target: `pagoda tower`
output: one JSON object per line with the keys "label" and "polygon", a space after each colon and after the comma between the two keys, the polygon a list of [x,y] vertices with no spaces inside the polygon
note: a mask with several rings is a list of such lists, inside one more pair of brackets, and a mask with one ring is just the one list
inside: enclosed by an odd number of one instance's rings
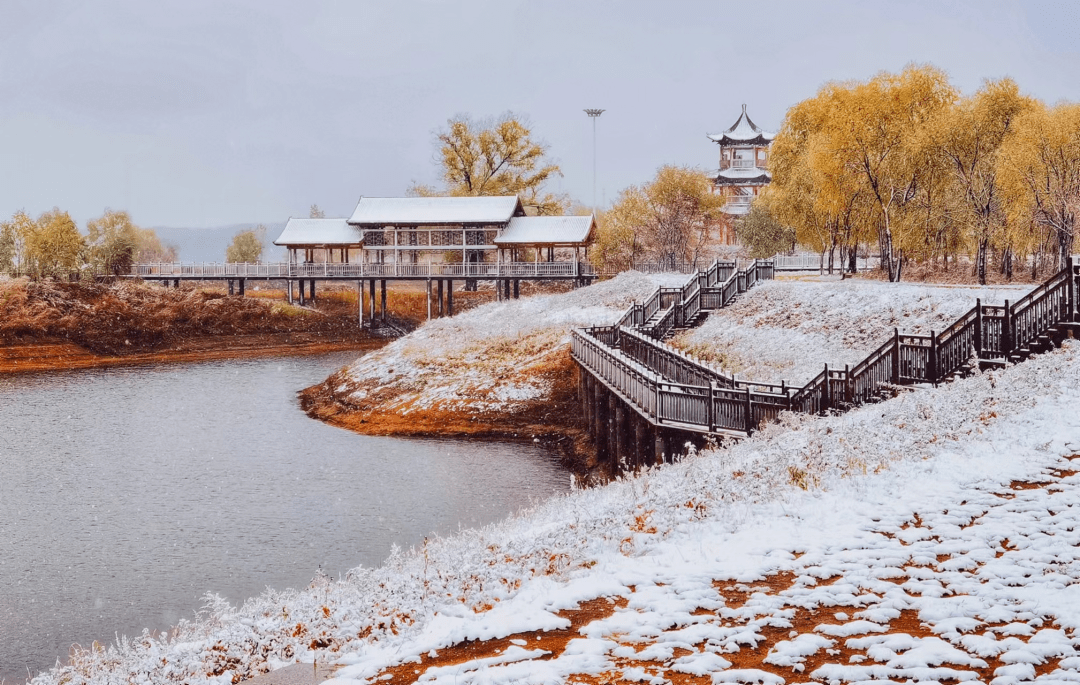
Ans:
{"label": "pagoda tower", "polygon": [[717,134],[709,134],[708,138],[720,145],[720,167],[712,176],[714,191],[721,193],[728,199],[723,211],[730,218],[725,223],[723,242],[732,243],[735,239],[732,227],[734,219],[748,212],[753,199],[771,180],[771,175],[766,169],[769,147],[776,134],[759,128],[749,117],[744,103],[740,117],[729,129]]}

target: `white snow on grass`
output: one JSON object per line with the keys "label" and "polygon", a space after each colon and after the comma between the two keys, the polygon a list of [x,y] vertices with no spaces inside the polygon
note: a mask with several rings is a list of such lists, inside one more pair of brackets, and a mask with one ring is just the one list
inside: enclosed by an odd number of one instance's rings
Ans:
{"label": "white snow on grass", "polygon": [[658,288],[685,284],[686,274],[643,274],[628,271],[612,279],[563,294],[541,295],[484,305],[452,317],[432,320],[407,336],[361,358],[347,369],[348,381],[336,389],[341,398],[356,407],[375,402],[380,410],[406,414],[414,410],[435,408],[452,411],[513,411],[521,403],[542,398],[550,391],[549,380],[544,377],[556,354],[565,351],[573,328],[613,324],[633,302],[643,300]]}
{"label": "white snow on grass", "polygon": [[783,379],[799,386],[822,371],[824,363],[836,367],[855,364],[888,339],[898,327],[901,333],[926,333],[933,329],[939,332],[973,307],[978,297],[986,304],[1002,304],[1005,299],[1015,301],[1030,291],[1030,287],[1009,288],[993,287],[984,288],[882,283],[878,281],[853,279],[821,282],[794,280],[763,281],[741,296],[731,306],[711,313],[701,325],[674,338],[671,344],[705,360],[729,374],[749,380],[778,382]]}
{"label": "white snow on grass", "polygon": [[[219,682],[295,661],[340,662],[334,683],[373,682],[389,666],[408,663],[426,683],[553,683],[579,673],[647,682],[671,681],[664,673],[709,673],[712,682],[759,683],[979,680],[1007,685],[1039,676],[1037,682],[1079,682],[1080,578],[1080,479],[1066,457],[1080,450],[1080,344],[1023,363],[828,417],[791,416],[742,442],[693,455],[681,462],[590,490],[563,495],[497,525],[428,541],[421,549],[396,553],[378,569],[357,569],[340,581],[317,580],[307,591],[268,592],[236,609],[216,600],[201,621],[181,627],[172,642],[147,636],[42,675],[38,683]],[[603,596],[626,597],[625,605],[586,624],[564,648],[514,644],[502,652],[478,655],[468,667],[422,666],[422,657],[470,638],[522,638],[530,631],[566,627],[558,612]],[[1013,480],[1043,484],[1037,488],[1012,487]],[[750,650],[768,644],[767,656]]]}

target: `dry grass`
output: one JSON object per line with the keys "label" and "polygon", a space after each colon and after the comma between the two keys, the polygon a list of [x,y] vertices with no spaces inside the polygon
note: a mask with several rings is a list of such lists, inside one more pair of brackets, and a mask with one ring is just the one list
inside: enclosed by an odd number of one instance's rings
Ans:
{"label": "dry grass", "polygon": [[[192,339],[219,338],[258,334],[319,333],[335,338],[357,337],[355,292],[323,290],[314,308],[303,308],[285,303],[282,291],[249,291],[251,297],[227,296],[221,286],[169,288],[135,282],[107,284],[16,281],[0,282],[0,345],[9,346],[45,341],[72,342],[96,354],[116,355],[133,354],[167,348]],[[414,293],[395,294],[388,301],[391,317],[399,321],[415,319]]]}

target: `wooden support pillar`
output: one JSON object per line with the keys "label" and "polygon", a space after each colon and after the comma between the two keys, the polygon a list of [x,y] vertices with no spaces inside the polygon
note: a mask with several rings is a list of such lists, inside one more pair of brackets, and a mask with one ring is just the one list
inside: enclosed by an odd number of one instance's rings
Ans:
{"label": "wooden support pillar", "polygon": [[608,417],[607,427],[609,452],[609,464],[617,468],[619,464],[621,456],[620,452],[619,427],[621,416],[621,412],[618,399],[613,393],[609,393],[607,397],[608,407],[607,413]]}
{"label": "wooden support pillar", "polygon": [[426,282],[426,306],[427,320],[431,321],[432,309],[431,297],[432,283],[430,277]]}
{"label": "wooden support pillar", "polygon": [[658,427],[655,429],[654,444],[654,464],[658,465],[670,461],[668,452],[667,441],[663,429]]}
{"label": "wooden support pillar", "polygon": [[239,296],[244,297],[245,295],[245,289],[246,279],[242,278],[239,281]]}
{"label": "wooden support pillar", "polygon": [[388,320],[387,313],[387,283],[386,279],[381,279],[380,284],[380,313],[381,319],[384,323]]}
{"label": "wooden support pillar", "polygon": [[307,302],[306,297],[306,279],[299,279],[298,283],[299,289],[299,306],[305,306]]}
{"label": "wooden support pillar", "polygon": [[453,279],[448,279],[447,284],[447,310],[448,316],[452,317],[454,313],[453,296]]}
{"label": "wooden support pillar", "polygon": [[313,305],[315,304],[316,300],[316,280],[311,278],[310,283],[310,299]]}
{"label": "wooden support pillar", "polygon": [[375,279],[370,279],[368,283],[369,287],[369,325],[374,326],[376,315],[376,284]]}
{"label": "wooden support pillar", "polygon": [[444,306],[444,283],[443,279],[438,279],[437,284],[438,313],[439,318],[440,317],[444,316],[445,311]]}
{"label": "wooden support pillar", "polygon": [[364,311],[364,285],[362,280],[357,280],[358,310],[358,324],[361,328],[363,327]]}
{"label": "wooden support pillar", "polygon": [[520,289],[519,287],[520,283],[520,279],[514,279],[513,284],[513,299],[519,299],[520,295]]}
{"label": "wooden support pillar", "polygon": [[606,390],[602,384],[598,382],[594,384],[593,406],[594,410],[594,425],[593,436],[597,452],[598,463],[606,463],[609,459],[608,403]]}
{"label": "wooden support pillar", "polygon": [[228,295],[232,296],[234,293],[234,283],[233,279],[227,279],[227,285]]}
{"label": "wooden support pillar", "polygon": [[286,287],[287,301],[290,305],[293,304],[293,283],[291,279],[286,279]]}
{"label": "wooden support pillar", "polygon": [[639,469],[647,464],[646,455],[647,448],[646,446],[648,434],[646,421],[634,412],[634,437],[633,441],[634,449],[634,465],[635,469]]}
{"label": "wooden support pillar", "polygon": [[617,447],[616,452],[617,457],[615,463],[620,470],[623,470],[630,466],[632,461],[632,451],[629,444],[627,425],[629,419],[627,409],[622,401],[616,400],[615,423],[615,439]]}
{"label": "wooden support pillar", "polygon": [[179,279],[175,279],[174,282],[174,288],[179,289],[180,287],[180,281]]}

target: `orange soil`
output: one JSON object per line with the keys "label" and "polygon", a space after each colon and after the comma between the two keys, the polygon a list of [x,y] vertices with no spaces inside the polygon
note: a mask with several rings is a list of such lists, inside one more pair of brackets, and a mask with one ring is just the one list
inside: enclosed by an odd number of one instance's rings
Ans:
{"label": "orange soil", "polygon": [[270,356],[292,356],[354,350],[365,351],[382,346],[386,340],[366,336],[342,337],[325,336],[315,333],[283,333],[279,334],[252,334],[184,341],[168,349],[119,355],[97,353],[68,341],[44,339],[38,342],[0,346],[0,374],[8,374],[185,362],[192,362]]}

